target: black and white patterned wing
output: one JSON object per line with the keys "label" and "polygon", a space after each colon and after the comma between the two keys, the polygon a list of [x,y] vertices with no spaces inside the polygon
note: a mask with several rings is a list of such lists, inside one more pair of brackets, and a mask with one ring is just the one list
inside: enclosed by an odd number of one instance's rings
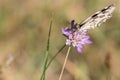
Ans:
{"label": "black and white patterned wing", "polygon": [[100,26],[100,24],[104,22],[111,17],[112,17],[112,12],[113,12],[115,8],[114,4],[112,4],[106,7],[100,11],[97,12],[85,20],[79,24],[78,29],[79,30],[89,29],[94,28],[98,26]]}

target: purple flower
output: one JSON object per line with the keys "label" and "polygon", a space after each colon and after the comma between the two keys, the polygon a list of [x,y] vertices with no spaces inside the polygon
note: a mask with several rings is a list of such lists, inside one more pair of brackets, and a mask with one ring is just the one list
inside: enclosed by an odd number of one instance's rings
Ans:
{"label": "purple flower", "polygon": [[82,31],[77,30],[77,24],[74,23],[74,20],[72,20],[71,23],[71,28],[70,29],[67,27],[62,29],[62,33],[67,37],[66,44],[67,45],[71,46],[69,45],[71,45],[77,48],[77,51],[80,53],[82,53],[82,49],[84,48],[84,44],[91,44],[92,42],[93,41],[89,40],[90,38],[87,34],[87,30],[80,30]]}
{"label": "purple flower", "polygon": [[74,33],[77,29],[77,22],[75,25],[74,22],[76,21],[72,20],[71,23],[71,29],[67,28],[69,27],[63,28],[62,29],[63,36],[64,34],[66,37],[70,36],[68,35]]}

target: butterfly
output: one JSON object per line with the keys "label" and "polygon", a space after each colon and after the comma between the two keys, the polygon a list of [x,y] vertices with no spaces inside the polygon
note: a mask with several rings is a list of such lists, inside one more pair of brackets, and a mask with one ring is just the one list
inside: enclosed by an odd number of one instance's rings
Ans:
{"label": "butterfly", "polygon": [[104,22],[108,19],[112,17],[112,14],[115,8],[115,6],[116,5],[112,4],[110,5],[95,13],[91,16],[87,18],[87,19],[82,22],[77,26],[78,30],[81,30],[94,28],[98,26],[100,26],[100,24]]}

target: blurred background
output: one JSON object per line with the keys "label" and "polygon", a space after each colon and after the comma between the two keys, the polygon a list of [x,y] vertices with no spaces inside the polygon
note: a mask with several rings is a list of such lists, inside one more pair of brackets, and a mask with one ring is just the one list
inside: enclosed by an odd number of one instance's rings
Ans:
{"label": "blurred background", "polygon": [[[93,30],[93,29],[89,30],[89,34],[93,43],[92,45],[85,45],[85,47],[83,51],[83,54],[79,54],[74,47],[72,47],[65,69],[64,74],[62,78],[64,80],[120,80],[120,1],[118,0],[0,0],[0,80],[40,80],[40,77],[42,72],[44,59],[47,43],[48,34],[52,15],[53,15],[53,22],[50,43],[50,49],[49,60],[65,43],[66,38],[62,35],[61,30],[61,28],[68,26],[70,26],[70,21],[74,19],[77,23],[79,23],[91,15],[95,12],[100,10],[106,6],[111,5],[109,4],[115,3],[116,8],[113,14],[113,17],[108,20],[99,27]],[[46,80],[57,80],[59,76],[64,60],[68,47],[65,47],[61,52],[54,60],[48,69],[47,72]]]}

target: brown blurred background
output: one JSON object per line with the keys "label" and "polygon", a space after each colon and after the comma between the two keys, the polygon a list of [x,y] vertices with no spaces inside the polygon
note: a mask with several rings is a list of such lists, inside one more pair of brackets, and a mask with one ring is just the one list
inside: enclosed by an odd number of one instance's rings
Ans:
{"label": "brown blurred background", "polygon": [[[120,80],[120,0],[0,0],[0,80],[40,80],[40,76],[42,72],[43,62],[44,59],[47,42],[47,38],[52,14],[53,14],[53,22],[51,35],[50,46],[50,53],[49,58],[50,58],[65,44],[65,40],[66,38],[62,35],[61,30],[62,27],[70,26],[70,21],[74,19],[77,23],[79,23],[83,20],[88,17],[95,12],[113,3],[115,3],[116,7],[116,9],[114,13],[113,12],[113,17],[106,22],[101,25],[101,27],[89,31],[89,35],[91,35],[91,39],[94,43],[91,45],[86,45],[84,49],[83,54],[79,54],[74,47],[73,49],[72,47],[67,64],[64,72],[63,79],[64,80]],[[57,80],[59,76],[60,72],[65,56],[67,50],[67,46],[56,58],[50,66],[47,71],[47,73],[46,80]],[[12,54],[12,59],[11,57]]]}

